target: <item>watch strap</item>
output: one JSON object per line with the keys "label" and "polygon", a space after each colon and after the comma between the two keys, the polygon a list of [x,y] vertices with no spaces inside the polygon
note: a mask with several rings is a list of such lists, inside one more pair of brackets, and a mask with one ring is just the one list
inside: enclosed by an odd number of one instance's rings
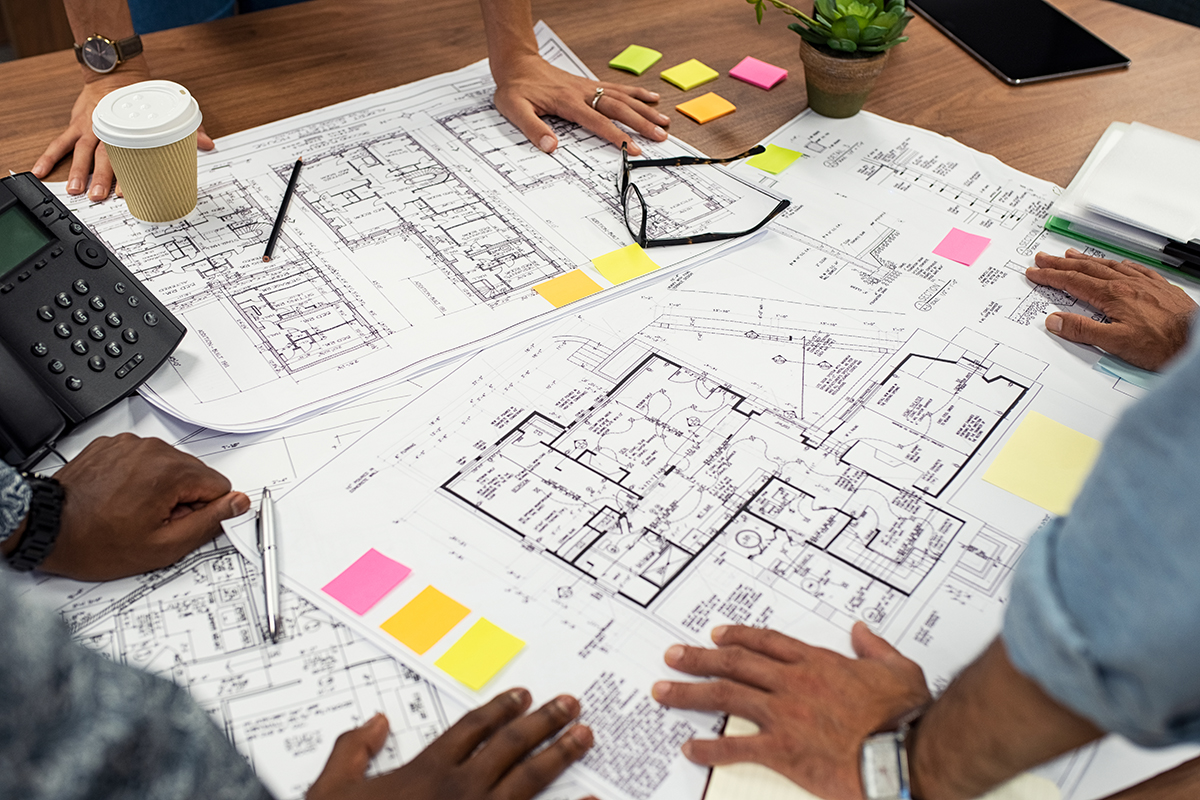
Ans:
{"label": "watch strap", "polygon": [[30,507],[24,531],[15,549],[6,557],[10,567],[19,572],[27,572],[39,566],[54,549],[60,531],[62,510],[65,493],[61,484],[56,479],[28,475],[24,476],[32,492]]}
{"label": "watch strap", "polygon": [[[118,66],[143,52],[143,45],[139,34],[134,35],[121,40],[111,41],[116,51],[117,59],[114,69]],[[86,66],[83,56],[83,44],[75,43],[73,46],[77,61]],[[100,37],[96,34],[90,38]]]}

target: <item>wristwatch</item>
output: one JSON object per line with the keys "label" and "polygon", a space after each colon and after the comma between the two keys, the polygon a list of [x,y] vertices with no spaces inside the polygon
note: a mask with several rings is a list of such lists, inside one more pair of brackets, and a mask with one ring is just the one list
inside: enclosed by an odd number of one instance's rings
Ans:
{"label": "wristwatch", "polygon": [[136,35],[117,41],[112,40],[98,34],[92,34],[82,44],[75,44],[74,49],[78,61],[96,73],[105,74],[111,72],[124,62],[141,53],[143,48],[140,36]]}
{"label": "wristwatch", "polygon": [[39,566],[54,549],[60,530],[64,493],[62,485],[54,478],[24,474],[25,481],[31,487],[32,497],[24,531],[16,547],[7,557],[8,564],[16,571],[27,572]]}
{"label": "wristwatch", "polygon": [[865,800],[913,800],[910,781],[907,745],[907,739],[915,723],[928,707],[923,705],[901,716],[896,729],[871,735],[864,740],[861,750],[860,772]]}

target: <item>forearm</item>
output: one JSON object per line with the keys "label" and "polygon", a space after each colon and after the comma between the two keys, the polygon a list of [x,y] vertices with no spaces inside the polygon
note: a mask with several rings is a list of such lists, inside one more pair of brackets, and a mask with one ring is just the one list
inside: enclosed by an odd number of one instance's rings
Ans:
{"label": "forearm", "polygon": [[516,60],[524,56],[537,56],[538,48],[533,29],[531,0],[480,0],[488,46],[489,62],[494,76]]}
{"label": "forearm", "polygon": [[1013,668],[1001,639],[996,639],[980,658],[966,668],[925,715],[910,741],[910,763],[914,795],[922,800],[957,800],[974,797],[1032,767],[1102,736],[1103,731],[1049,697],[1039,686]]}

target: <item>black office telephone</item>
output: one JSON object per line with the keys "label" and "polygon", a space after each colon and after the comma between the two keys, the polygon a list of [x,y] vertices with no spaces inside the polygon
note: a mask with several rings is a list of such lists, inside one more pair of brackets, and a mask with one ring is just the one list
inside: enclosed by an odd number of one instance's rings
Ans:
{"label": "black office telephone", "polygon": [[68,209],[29,172],[0,179],[0,457],[13,466],[26,467],[38,461],[62,434],[134,392],[174,350],[187,331]]}

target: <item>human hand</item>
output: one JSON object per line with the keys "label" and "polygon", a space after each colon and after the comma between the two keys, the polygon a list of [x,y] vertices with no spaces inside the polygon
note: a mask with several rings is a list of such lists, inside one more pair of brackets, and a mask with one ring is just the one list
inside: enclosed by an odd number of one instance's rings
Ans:
{"label": "human hand", "polygon": [[749,761],[764,764],[826,800],[862,800],[859,764],[861,745],[867,736],[896,722],[903,714],[932,701],[921,669],[858,621],[850,633],[857,660],[806,644],[777,632],[742,626],[724,626],[713,629],[714,650],[676,645],[666,650],[666,664],[691,675],[719,678],[707,683],[658,682],[653,688],[653,698],[670,707],[732,713],[754,722],[760,729],[759,735],[688,741],[682,748],[686,758],[703,766]]}
{"label": "human hand", "polygon": [[1096,346],[1138,367],[1157,371],[1187,344],[1191,317],[1198,307],[1187,294],[1150,268],[1131,262],[1094,258],[1069,248],[1063,258],[1040,253],[1035,256],[1036,267],[1028,268],[1025,275],[1034,283],[1063,290],[1098,309],[1112,321],[1107,324],[1076,314],[1057,311],[1046,318],[1046,327],[1050,332],[1069,341]]}
{"label": "human hand", "polygon": [[[559,143],[551,128],[540,116],[551,114],[579,124],[617,146],[628,142],[630,155],[640,155],[640,147],[612,121],[619,121],[651,140],[665,141],[668,135],[660,126],[669,124],[669,118],[647,104],[657,102],[660,95],[642,88],[593,80],[570,74],[550,64],[535,53],[511,59],[506,64],[494,59],[492,71],[498,86],[493,99],[497,109],[527,136],[538,148],[547,153],[553,152]],[[605,91],[594,109],[591,104],[598,86]]]}
{"label": "human hand", "polygon": [[384,775],[368,779],[364,774],[371,760],[384,745],[388,731],[387,718],[378,713],[363,726],[340,735],[322,772],[307,793],[307,800],[354,800],[403,797],[407,800],[528,800],[545,788],[592,746],[592,733],[585,725],[574,725],[550,745],[531,756],[529,755],[580,713],[577,700],[562,695],[528,716],[531,697],[525,689],[512,689],[466,715],[406,765]]}
{"label": "human hand", "polygon": [[245,494],[230,491],[230,481],[197,459],[155,439],[143,439],[127,433],[95,440],[54,475],[65,489],[60,532],[54,549],[40,567],[45,571],[87,581],[107,580],[137,574],[166,566],[221,533],[220,521],[247,511],[251,503]]}
{"label": "human hand", "polygon": [[[91,184],[87,191],[90,201],[97,202],[106,198],[113,183],[114,173],[104,148],[92,131],[92,113],[99,102],[107,93],[124,86],[152,78],[143,58],[136,58],[115,72],[96,76],[86,82],[73,107],[70,121],[65,131],[53,141],[35,163],[31,171],[38,179],[44,179],[68,153],[73,154],[67,182],[67,192],[71,195],[83,194],[91,173]],[[214,144],[201,125],[198,137],[198,148],[205,150],[213,150]]]}

